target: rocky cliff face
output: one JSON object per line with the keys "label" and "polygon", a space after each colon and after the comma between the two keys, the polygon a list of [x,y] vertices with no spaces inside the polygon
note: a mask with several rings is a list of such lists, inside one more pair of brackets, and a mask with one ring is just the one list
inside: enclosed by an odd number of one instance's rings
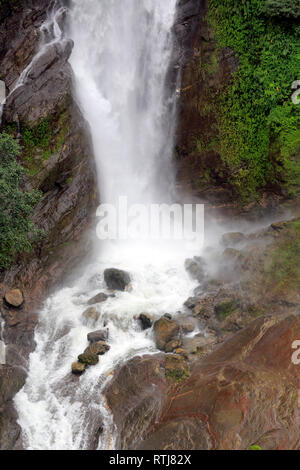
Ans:
{"label": "rocky cliff face", "polygon": [[[28,327],[30,331],[35,322],[32,312],[48,290],[55,284],[59,282],[66,269],[80,254],[79,243],[90,222],[90,217],[94,210],[97,202],[96,176],[88,127],[72,95],[72,71],[68,61],[73,46],[72,41],[64,39],[60,42],[47,47],[42,54],[37,55],[40,47],[41,33],[40,29],[46,18],[47,12],[51,5],[48,1],[40,0],[31,2],[2,2],[0,31],[1,43],[0,58],[0,73],[7,87],[8,96],[3,115],[2,130],[12,133],[19,138],[23,151],[21,159],[27,175],[23,185],[27,188],[35,188],[42,191],[44,197],[36,209],[35,218],[36,223],[44,232],[44,237],[35,248],[33,252],[18,259],[15,265],[2,275],[1,293],[14,285],[22,288],[25,295],[25,303],[23,309],[16,312],[3,309],[6,320],[5,340],[9,343],[15,343],[18,337],[18,348],[23,347],[20,338]],[[64,29],[67,11],[63,9],[57,23]],[[16,87],[19,77],[28,68],[21,86]]]}
{"label": "rocky cliff face", "polygon": [[229,81],[232,73],[239,66],[232,50],[217,50],[216,42],[212,28],[207,19],[208,7],[208,0],[195,1],[191,0],[181,0],[178,5],[178,12],[174,30],[176,39],[176,56],[177,64],[181,69],[181,83],[178,92],[178,112],[177,141],[178,180],[183,190],[188,193],[193,193],[196,197],[200,197],[212,203],[224,203],[230,201],[230,194],[224,187],[224,182],[226,178],[225,168],[214,146],[214,141],[219,132],[218,126],[216,101],[219,93]]}
{"label": "rocky cliff face", "polygon": [[[72,71],[68,61],[73,46],[72,41],[66,39],[45,49],[40,56],[41,27],[52,4],[45,0],[25,1],[1,1],[0,14],[0,77],[6,83],[8,97],[3,112],[2,129],[18,138],[22,149],[21,163],[26,168],[26,177],[22,183],[26,189],[36,188],[42,191],[43,197],[36,210],[34,218],[37,226],[43,230],[44,236],[36,245],[31,253],[22,255],[7,272],[1,273],[0,284],[1,299],[10,288],[19,287],[24,291],[25,303],[21,308],[13,308],[3,303],[0,308],[6,325],[2,334],[7,345],[6,354],[7,364],[26,366],[26,359],[34,347],[33,335],[37,319],[36,309],[49,290],[60,281],[70,267],[85,254],[87,243],[83,237],[89,227],[98,199],[94,161],[88,126],[74,100],[72,92],[73,80]],[[11,448],[18,435],[17,427],[12,418],[9,422],[12,427],[10,443],[7,439],[7,430],[0,433],[0,448]],[[1,408],[1,430],[5,428],[12,406],[9,402],[8,412],[6,406]],[[67,11],[63,9],[57,23],[64,29],[67,18]],[[19,78],[28,67],[22,83],[16,88]]]}

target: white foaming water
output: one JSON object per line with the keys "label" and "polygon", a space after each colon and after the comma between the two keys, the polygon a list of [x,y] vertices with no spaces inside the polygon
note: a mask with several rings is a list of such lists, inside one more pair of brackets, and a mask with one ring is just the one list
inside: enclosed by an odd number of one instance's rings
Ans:
{"label": "white foaming water", "polygon": [[[112,418],[106,407],[101,393],[117,364],[135,355],[156,352],[151,330],[143,331],[134,317],[144,311],[157,317],[167,312],[176,314],[195,286],[184,269],[184,259],[200,251],[200,247],[195,247],[181,243],[117,242],[105,243],[100,242],[94,253],[94,263],[86,267],[85,274],[78,279],[74,286],[64,288],[48,299],[41,313],[35,336],[37,347],[30,357],[29,375],[24,387],[15,398],[25,445],[28,449],[105,449],[114,448],[116,436]],[[171,56],[172,46],[171,32],[177,0],[74,0],[71,16],[71,35],[75,45],[71,60],[76,79],[76,92],[84,114],[90,124],[99,176],[99,186],[102,202],[116,203],[119,196],[128,196],[130,202],[147,203],[156,202],[171,202],[174,195],[174,178],[171,165],[174,123],[174,102],[165,96],[165,80]],[[100,292],[107,292],[103,278],[103,270],[109,266],[130,271],[132,279],[131,290],[119,293],[97,306],[101,316],[97,321],[85,320],[82,315],[90,298]],[[78,379],[71,376],[70,365],[88,345],[87,333],[105,326],[109,328],[110,351],[100,358],[99,364],[90,368]]]}

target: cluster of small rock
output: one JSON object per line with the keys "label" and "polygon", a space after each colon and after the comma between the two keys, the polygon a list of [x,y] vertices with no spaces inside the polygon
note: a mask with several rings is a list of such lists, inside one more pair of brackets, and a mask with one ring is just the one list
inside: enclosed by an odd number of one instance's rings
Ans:
{"label": "cluster of small rock", "polygon": [[85,371],[86,367],[96,365],[99,361],[99,356],[105,354],[111,347],[106,343],[109,333],[107,328],[102,330],[98,330],[88,334],[87,338],[90,344],[84,351],[83,353],[78,356],[78,360],[72,364],[72,372],[75,374],[81,374]]}
{"label": "cluster of small rock", "polygon": [[[78,355],[78,360],[72,364],[72,374],[80,375],[85,371],[87,367],[96,365],[99,361],[99,356],[103,355],[109,351],[110,347],[107,343],[109,333],[108,329],[101,329],[90,333],[86,336],[89,342],[89,346],[85,349],[83,353]],[[112,291],[125,291],[128,287],[131,281],[130,276],[127,272],[113,268],[104,270],[104,278],[108,289]],[[105,302],[109,297],[114,296],[114,292],[108,295],[102,292],[101,292],[86,302],[89,306],[83,313],[83,320],[97,322],[100,316],[100,313],[94,305]]]}

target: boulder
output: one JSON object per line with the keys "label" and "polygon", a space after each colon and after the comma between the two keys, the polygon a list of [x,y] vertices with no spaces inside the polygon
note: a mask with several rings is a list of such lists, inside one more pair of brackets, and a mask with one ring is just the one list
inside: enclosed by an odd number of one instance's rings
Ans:
{"label": "boulder", "polygon": [[141,324],[143,330],[144,330],[148,329],[152,327],[153,321],[151,317],[146,313],[141,313],[138,318]]}
{"label": "boulder", "polygon": [[92,298],[88,301],[88,305],[93,305],[99,303],[101,303],[107,300],[108,297],[109,296],[104,293],[101,292]]}
{"label": "boulder", "polygon": [[177,339],[180,331],[180,327],[177,322],[164,316],[162,317],[154,323],[154,334],[157,348],[164,351],[168,343],[173,339]]}
{"label": "boulder", "polygon": [[99,361],[98,355],[90,352],[84,352],[84,353],[79,355],[78,357],[78,361],[86,365],[96,365]]}
{"label": "boulder", "polygon": [[197,297],[190,297],[185,301],[184,306],[191,310],[196,306],[197,302]]}
{"label": "boulder", "polygon": [[177,349],[181,346],[181,341],[178,339],[173,339],[167,343],[165,348],[165,352],[168,353],[172,352]]}
{"label": "boulder", "polygon": [[108,338],[109,333],[108,329],[101,329],[103,330],[99,330],[89,333],[87,336],[88,341],[92,344],[101,341],[106,341]]}
{"label": "boulder", "polygon": [[98,320],[100,316],[100,312],[94,307],[90,307],[83,312],[82,316],[87,320],[91,320],[95,322],[98,321]]}
{"label": "boulder", "polygon": [[17,308],[21,307],[24,301],[24,299],[22,291],[19,289],[13,289],[6,293],[4,297],[4,298],[7,305],[13,307]]}
{"label": "boulder", "polygon": [[197,280],[198,282],[202,282],[205,278],[206,274],[204,268],[205,262],[202,258],[198,257],[194,257],[193,259],[187,259],[185,262],[185,268],[193,279]]}
{"label": "boulder", "polygon": [[102,355],[109,351],[110,347],[106,342],[102,341],[97,341],[99,342],[95,342],[88,347],[84,352],[84,354],[98,355]]}
{"label": "boulder", "polygon": [[72,373],[76,375],[80,375],[84,372],[86,368],[86,364],[82,362],[74,362],[72,365]]}
{"label": "boulder", "polygon": [[104,272],[104,278],[108,289],[121,291],[125,291],[126,287],[130,284],[131,281],[129,273],[125,271],[113,268],[109,268],[111,269],[106,269]]}
{"label": "boulder", "polygon": [[239,232],[231,232],[224,234],[221,241],[222,245],[226,247],[233,247],[247,240],[246,236],[243,233]]}
{"label": "boulder", "polygon": [[104,393],[109,408],[113,413],[114,422],[117,428],[117,439],[116,448],[129,450],[135,448],[139,443],[148,429],[150,422],[154,421],[160,414],[164,399],[167,392],[168,386],[165,376],[165,354],[161,353],[149,356],[137,356],[124,363],[117,366],[112,379],[106,387]]}

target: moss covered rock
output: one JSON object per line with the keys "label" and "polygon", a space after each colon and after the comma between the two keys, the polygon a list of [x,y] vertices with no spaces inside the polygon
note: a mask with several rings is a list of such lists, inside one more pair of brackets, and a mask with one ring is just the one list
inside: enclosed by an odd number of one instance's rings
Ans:
{"label": "moss covered rock", "polygon": [[78,361],[81,363],[89,366],[96,365],[99,361],[98,355],[93,353],[89,351],[88,351],[81,354],[78,357]]}
{"label": "moss covered rock", "polygon": [[165,374],[166,378],[170,380],[178,383],[184,380],[190,376],[190,372],[189,367],[187,362],[182,355],[178,355],[167,355],[165,365]]}

